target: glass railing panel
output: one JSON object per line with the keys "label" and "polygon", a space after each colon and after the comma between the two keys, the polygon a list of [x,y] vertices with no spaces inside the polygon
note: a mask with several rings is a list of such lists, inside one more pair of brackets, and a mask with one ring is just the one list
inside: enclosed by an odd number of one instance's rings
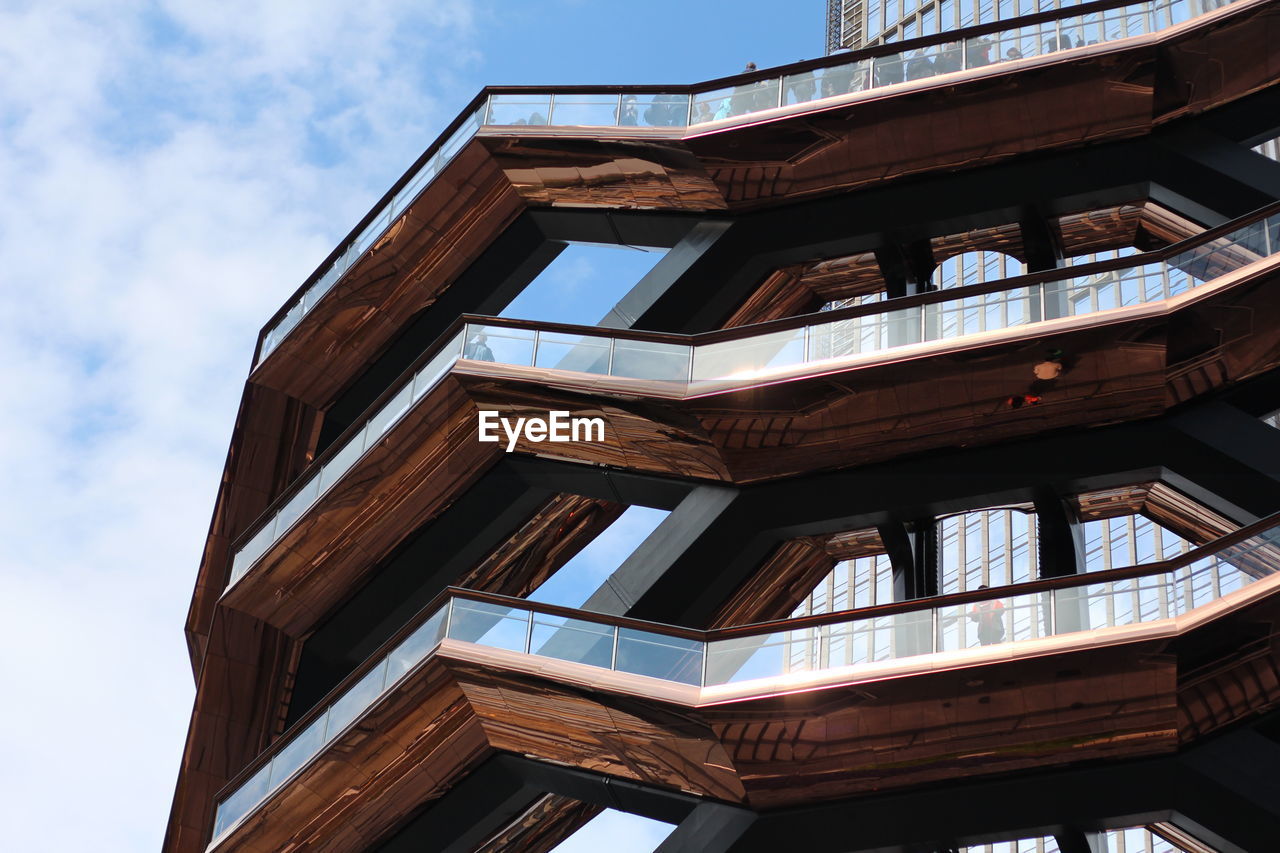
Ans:
{"label": "glass railing panel", "polygon": [[1181,612],[1181,600],[1174,576],[1164,574],[1076,587],[1054,591],[1055,632],[1060,634],[1131,625],[1173,617]]}
{"label": "glass railing panel", "polygon": [[914,307],[819,324],[811,327],[808,360],[813,361],[863,354],[921,341],[923,308]]}
{"label": "glass railing panel", "polygon": [[688,684],[711,686],[875,663],[937,652],[948,652],[1072,633],[1153,622],[1182,615],[1280,571],[1280,531],[1268,531],[1164,573],[1021,595],[1000,596],[967,604],[936,607],[821,626],[704,642],[582,619],[457,598],[431,616],[341,696],[319,718],[283,744],[275,758],[217,807],[215,835],[226,831],[343,730],[367,711],[387,689],[435,650],[447,625],[452,639]]}
{"label": "glass railing panel", "polygon": [[1280,216],[1273,216],[1245,226],[1216,239],[1180,252],[1168,261],[1169,265],[1182,271],[1196,280],[1203,281],[1217,277],[1280,251]]}
{"label": "glass railing panel", "polygon": [[429,391],[449,369],[461,354],[464,340],[464,335],[460,333],[454,338],[446,343],[439,353],[430,359],[427,364],[416,372],[413,382],[413,398],[415,402]]}
{"label": "glass railing panel", "polygon": [[305,311],[301,298],[292,305],[284,317],[266,335],[263,342],[261,358],[263,358],[277,346],[299,323]]}
{"label": "glass railing panel", "polygon": [[926,340],[937,340],[1014,327],[1041,320],[1038,302],[1039,290],[1030,288],[1015,288],[1009,290],[935,303],[925,306],[923,310],[924,335]]}
{"label": "glass railing panel", "polygon": [[319,493],[320,479],[317,475],[307,479],[290,500],[280,509],[276,519],[275,531],[275,538],[279,538],[315,501]]}
{"label": "glass railing panel", "polygon": [[1091,13],[1085,15],[1064,19],[1061,25],[1061,31],[1065,39],[1069,39],[1074,47],[1096,44],[1106,39],[1104,17],[1099,13]]}
{"label": "glass railing panel", "polygon": [[693,124],[721,120],[769,109],[779,107],[780,78],[764,80],[741,84],[737,86],[698,93],[693,96]]}
{"label": "glass railing panel", "polygon": [[1280,571],[1280,531],[1270,530],[1217,551],[1215,555],[1217,562],[1224,567],[1228,567],[1249,578],[1256,579],[1267,577]]}
{"label": "glass railing panel", "polygon": [[551,111],[551,95],[547,94],[495,94],[490,96],[487,114],[484,123],[490,125],[546,125]]}
{"label": "glass railing panel", "polygon": [[356,433],[323,465],[318,478],[320,492],[327,490],[350,469],[363,453],[365,446],[365,439],[367,432],[367,426]]}
{"label": "glass railing panel", "polygon": [[607,375],[609,370],[611,339],[592,335],[577,335],[543,331],[538,337],[535,362],[536,367]]}
{"label": "glass railing panel", "polygon": [[954,651],[998,644],[1006,642],[1038,639],[1051,635],[1050,627],[1052,623],[1051,597],[1045,593],[989,599],[965,605],[956,605],[937,608],[938,651]]}
{"label": "glass railing panel", "polygon": [[300,732],[292,737],[275,756],[271,762],[271,771],[270,790],[277,788],[297,771],[322,748],[325,742],[325,732],[327,724],[327,714],[321,714]]}
{"label": "glass railing panel", "polygon": [[1121,7],[1102,12],[1102,29],[1107,40],[1116,40],[1150,33],[1155,30],[1151,4],[1139,4],[1132,6]]}
{"label": "glass railing panel", "polygon": [[513,328],[504,326],[468,324],[466,328],[466,343],[463,349],[462,357],[468,359],[526,366],[531,366],[533,362],[535,334],[533,330]]}
{"label": "glass railing panel", "polygon": [[811,628],[713,641],[706,644],[706,685],[711,686],[777,676],[793,671],[812,669],[812,664],[818,660],[818,631]]}
{"label": "glass railing panel", "polygon": [[390,203],[396,211],[403,212],[421,192],[439,174],[441,159],[438,152],[426,161],[393,198]]}
{"label": "glass railing panel", "polygon": [[487,107],[477,110],[465,119],[444,144],[442,144],[434,158],[439,168],[448,163],[467,143],[478,131],[483,124]]}
{"label": "glass railing panel", "polygon": [[369,222],[352,243],[353,260],[367,251],[390,224],[393,218],[393,205],[388,205]]}
{"label": "glass railing panel", "polygon": [[411,381],[405,385],[385,404],[370,419],[368,423],[368,433],[366,439],[366,444],[371,444],[377,442],[381,436],[407,412],[413,403],[413,389]]}
{"label": "glass railing panel", "polygon": [[490,647],[520,652],[527,651],[530,612],[526,610],[483,602],[470,601],[465,599],[454,599],[451,606],[447,634],[448,638]]}
{"label": "glass railing panel", "polygon": [[333,739],[367,711],[382,694],[386,686],[387,676],[387,660],[383,659],[330,706],[328,717],[328,724],[325,737],[326,742]]}
{"label": "glass railing panel", "polygon": [[731,378],[749,378],[757,372],[800,364],[805,361],[805,328],[800,328],[695,347],[692,377],[695,381]]}
{"label": "glass railing panel", "polygon": [[437,647],[444,635],[445,609],[442,608],[433,614],[418,628],[401,642],[388,656],[387,685],[391,685],[428,656],[431,651]]}
{"label": "glass railing panel", "polygon": [[1077,316],[1145,303],[1175,295],[1187,288],[1187,282],[1180,276],[1170,276],[1166,264],[1158,262],[1050,282],[1044,285],[1045,314],[1050,318]]}
{"label": "glass railing panel", "polygon": [[648,341],[629,340],[618,337],[614,343],[610,375],[622,377],[670,381],[683,381],[688,380],[693,347],[687,345]]}
{"label": "glass railing panel", "polygon": [[536,655],[608,669],[613,665],[614,628],[609,625],[573,618],[534,613],[530,639],[530,652]]}
{"label": "glass railing panel", "polygon": [[1181,608],[1182,613],[1216,600],[1220,595],[1217,561],[1213,557],[1195,561],[1196,562],[1175,572],[1174,583],[1179,597],[1182,603]]}
{"label": "glass railing panel", "polygon": [[555,125],[586,126],[637,126],[640,120],[638,101],[636,95],[600,94],[562,94],[554,96],[548,124]]}
{"label": "glass railing panel", "polygon": [[641,126],[652,127],[684,127],[688,123],[691,95],[667,93],[648,96],[640,96],[639,114]]}
{"label": "glass railing panel", "polygon": [[901,53],[896,53],[874,58],[872,62],[872,84],[876,87],[890,86],[904,82],[906,78],[906,57]]}
{"label": "glass railing panel", "polygon": [[892,615],[866,618],[825,626],[820,630],[823,667],[853,666],[924,654],[932,652],[932,610],[925,609]]}
{"label": "glass railing panel", "polygon": [[838,97],[871,88],[1073,48],[1147,33],[1184,21],[1206,9],[1203,2],[1176,0],[1170,3],[1136,5],[1010,29],[957,42],[949,42],[899,54],[746,83],[689,96],[673,94],[566,94],[538,93],[490,95],[484,107],[469,115],[355,240],[351,246],[264,337],[261,356],[265,358],[345,272],[483,125],[547,125],[682,127],[830,97]]}
{"label": "glass railing panel", "polygon": [[789,104],[799,104],[818,99],[841,96],[863,91],[872,87],[872,60],[860,60],[851,63],[789,75],[783,79],[784,103]]}
{"label": "glass railing panel", "polygon": [[620,628],[618,634],[615,670],[687,684],[697,685],[701,683],[701,673],[704,654],[704,644],[698,641],[678,638],[627,628]]}
{"label": "glass railing panel", "polygon": [[335,266],[331,266],[306,292],[303,299],[303,312],[309,312],[315,305],[337,282],[341,277],[342,271]]}
{"label": "glass railing panel", "polygon": [[219,804],[217,808],[213,833],[215,839],[220,836],[236,822],[254,808],[270,791],[271,764],[268,762],[239,788]]}
{"label": "glass railing panel", "polygon": [[230,583],[233,583],[245,574],[252,565],[261,557],[274,541],[275,520],[273,516],[260,531],[256,534],[238,551],[233,560]]}

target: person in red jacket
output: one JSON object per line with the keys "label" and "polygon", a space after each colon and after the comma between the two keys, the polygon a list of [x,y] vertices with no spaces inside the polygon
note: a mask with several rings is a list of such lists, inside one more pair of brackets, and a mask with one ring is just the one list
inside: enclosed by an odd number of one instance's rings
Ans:
{"label": "person in red jacket", "polygon": [[[998,643],[1004,640],[1005,632],[1003,613],[1004,607],[1002,602],[998,600],[980,601],[974,605],[970,613],[970,620],[977,623],[977,630],[979,642],[984,646]],[[983,584],[978,589],[987,589],[988,585]]]}

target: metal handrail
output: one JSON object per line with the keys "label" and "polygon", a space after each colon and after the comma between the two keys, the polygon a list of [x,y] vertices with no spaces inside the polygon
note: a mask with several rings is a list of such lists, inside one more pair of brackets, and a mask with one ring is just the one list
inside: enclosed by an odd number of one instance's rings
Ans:
{"label": "metal handrail", "polygon": [[[259,333],[254,355],[254,368],[264,360],[263,347],[268,335],[282,323],[304,297],[365,234],[365,230],[382,215],[401,190],[417,178],[419,172],[453,137],[456,132],[487,108],[491,95],[545,95],[552,99],[558,94],[595,94],[620,96],[630,92],[657,95],[689,96],[691,112],[693,95],[719,89],[778,79],[781,99],[781,81],[787,76],[920,50],[951,43],[962,45],[983,36],[1140,4],[1132,0],[1096,0],[1090,2],[911,39],[869,47],[853,52],[812,59],[759,71],[734,75],[691,85],[537,86],[490,86],[483,89],[359,222],[271,318]],[[793,105],[799,111],[812,109],[817,100]],[[1152,6],[1171,6],[1179,0],[1168,0]],[[1250,5],[1250,0],[1233,0],[1238,5]],[[987,63],[994,66],[1005,64],[1004,59]],[[776,111],[784,107],[780,104],[764,112]],[[1197,18],[1220,10],[1193,15]],[[962,70],[970,70],[964,60]]]}
{"label": "metal handrail", "polygon": [[[933,611],[950,607],[1171,573],[1205,559],[1265,532],[1280,529],[1280,511],[1172,558],[1132,567],[1035,580],[982,590],[974,590],[848,610],[713,629],[696,629],[542,603],[495,593],[449,586],[436,595],[362,663],[316,702],[313,707],[225,785],[214,798],[218,800],[236,790],[274,756],[280,746],[305,729],[427,621],[457,600],[474,601],[541,615],[567,618],[619,629],[631,629],[662,636],[705,643],[808,629],[912,612]],[[616,648],[610,658],[616,664]]]}
{"label": "metal handrail", "polygon": [[369,418],[401,391],[408,381],[469,326],[483,325],[531,331],[538,337],[547,332],[590,337],[607,337],[612,345],[617,340],[647,341],[693,347],[738,340],[868,316],[881,315],[1000,292],[1039,287],[1042,304],[1047,283],[1159,263],[1207,245],[1231,233],[1257,223],[1280,212],[1280,201],[1178,242],[1159,249],[1122,258],[1040,272],[983,283],[896,298],[868,304],[692,334],[609,328],[466,314],[455,319],[343,432],[296,477],[231,544],[230,552],[234,555],[305,486],[309,485],[311,476],[343,449],[364,427]]}

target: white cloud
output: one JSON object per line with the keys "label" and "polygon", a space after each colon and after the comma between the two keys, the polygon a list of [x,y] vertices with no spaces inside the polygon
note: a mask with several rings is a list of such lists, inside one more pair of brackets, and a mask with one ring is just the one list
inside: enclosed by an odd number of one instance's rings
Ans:
{"label": "white cloud", "polygon": [[0,402],[0,473],[0,681],[8,699],[0,708],[0,799],[8,850],[158,850],[193,694],[181,629],[241,387],[259,327],[448,120],[458,99],[440,100],[458,70],[474,60],[472,18],[465,0],[275,3],[179,1],[124,4],[44,1],[0,7],[0,188]]}

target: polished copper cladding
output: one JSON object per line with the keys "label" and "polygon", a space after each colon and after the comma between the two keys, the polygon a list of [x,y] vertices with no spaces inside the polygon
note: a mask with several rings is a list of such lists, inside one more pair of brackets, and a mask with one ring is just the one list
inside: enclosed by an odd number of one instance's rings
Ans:
{"label": "polished copper cladding", "polygon": [[[486,88],[264,328],[241,404],[186,625],[197,691],[164,851],[547,851],[605,806],[680,824],[665,850],[939,850],[1039,833],[1074,851],[1093,830],[1146,824],[1187,849],[1262,850],[1280,815],[1267,798],[1280,700],[1279,432],[1260,419],[1280,406],[1280,167],[1251,150],[1280,130],[1280,5],[1273,0],[1187,5],[1184,13],[1104,0],[691,86]],[[494,317],[570,242],[663,248],[669,252],[596,327]],[[578,608],[531,603],[532,596],[634,505],[670,513]],[[603,440],[479,442],[479,414],[542,418],[554,411],[603,421]],[[986,525],[979,557],[938,534],[944,518],[1016,514],[1028,532],[995,574]],[[1178,539],[1179,553],[1131,540],[1132,557],[1095,572],[1088,530],[1117,520]],[[816,606],[812,594],[838,566],[873,565],[874,602],[847,589]],[[971,61],[1013,26],[1036,33],[1036,54]],[[1066,50],[1039,41],[1093,17],[1125,27]],[[947,283],[939,269],[997,255],[1015,270]],[[962,66],[902,78],[906,61],[959,52]],[[643,94],[650,112],[642,122],[627,112]]]}

